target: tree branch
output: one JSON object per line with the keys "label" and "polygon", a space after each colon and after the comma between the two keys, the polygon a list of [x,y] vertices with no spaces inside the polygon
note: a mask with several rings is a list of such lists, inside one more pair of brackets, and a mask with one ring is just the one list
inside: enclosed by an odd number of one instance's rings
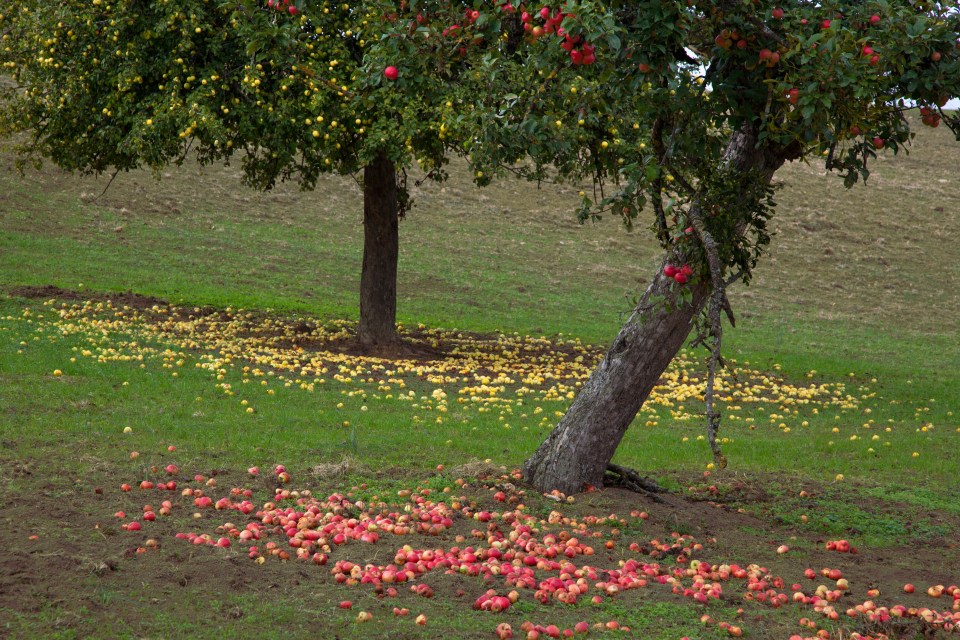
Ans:
{"label": "tree branch", "polygon": [[[721,353],[722,337],[722,322],[720,313],[725,307],[729,310],[729,303],[726,298],[722,267],[717,244],[715,240],[707,229],[699,203],[690,206],[689,217],[705,251],[710,272],[712,288],[708,309],[709,335],[712,339],[711,353],[708,365],[708,373],[704,398],[706,413],[708,439],[715,462],[721,468],[726,467],[727,462],[717,442],[717,435],[722,417],[715,405],[715,385],[718,366],[722,363]],[[731,317],[733,312],[728,312]]]}
{"label": "tree branch", "polygon": [[609,463],[606,469],[606,472],[609,479],[607,486],[614,485],[621,486],[635,492],[641,493],[647,496],[656,502],[661,503],[666,502],[657,493],[667,493],[667,490],[654,481],[646,477],[640,476],[635,470],[615,464]]}
{"label": "tree branch", "polygon": [[[669,247],[669,233],[664,212],[662,198],[663,179],[659,171],[651,186],[651,198],[656,217],[658,239],[664,247]],[[651,135],[651,141],[658,164],[662,167],[666,153],[662,137],[664,124],[662,119],[658,117],[653,124]]]}

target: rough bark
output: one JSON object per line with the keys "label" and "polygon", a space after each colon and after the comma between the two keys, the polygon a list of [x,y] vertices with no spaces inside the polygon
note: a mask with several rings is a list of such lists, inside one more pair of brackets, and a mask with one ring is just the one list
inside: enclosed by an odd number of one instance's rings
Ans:
{"label": "rough bark", "polygon": [[395,165],[382,154],[364,169],[363,185],[364,205],[364,241],[360,293],[360,321],[358,335],[361,345],[368,348],[374,348],[390,344],[397,340],[396,321],[397,268],[399,245],[399,217]]}
{"label": "rough bark", "polygon": [[[690,287],[692,298],[682,303],[671,280],[662,275],[662,267],[671,256],[666,256],[648,289],[612,344],[604,359],[578,394],[565,416],[524,466],[525,478],[540,491],[559,490],[567,494],[581,492],[586,485],[601,486],[605,472],[625,432],[664,371],[681,347],[692,329],[694,318],[708,300],[712,290],[710,282],[702,282]],[[790,155],[787,149],[756,148],[756,131],[748,124],[731,135],[723,160],[726,166],[744,172],[756,172],[768,181]],[[700,207],[695,200],[691,207]]]}

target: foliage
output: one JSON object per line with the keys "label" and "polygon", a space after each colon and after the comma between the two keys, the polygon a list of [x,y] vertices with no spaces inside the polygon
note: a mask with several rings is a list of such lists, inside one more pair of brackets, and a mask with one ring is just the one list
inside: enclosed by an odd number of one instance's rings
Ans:
{"label": "foliage", "polygon": [[320,171],[355,172],[383,152],[402,167],[414,157],[433,167],[439,164],[444,150],[435,133],[438,101],[442,98],[443,84],[428,76],[418,83],[398,82],[396,87],[366,63],[366,50],[377,37],[379,24],[367,7],[325,2],[314,2],[307,13],[290,4],[250,0],[78,1],[51,3],[26,1],[3,16],[3,62],[17,83],[0,115],[0,134],[26,129],[31,137],[19,148],[27,156],[45,156],[66,169],[97,173],[147,166],[157,169],[195,153],[201,162],[225,161],[239,154],[248,183],[266,189],[279,180],[298,179],[306,189],[313,186]]}

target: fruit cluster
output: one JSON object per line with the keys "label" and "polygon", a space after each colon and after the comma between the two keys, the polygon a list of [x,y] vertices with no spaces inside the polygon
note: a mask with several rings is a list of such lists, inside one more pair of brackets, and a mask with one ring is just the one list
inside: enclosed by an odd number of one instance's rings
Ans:
{"label": "fruit cluster", "polygon": [[680,267],[671,264],[667,264],[663,269],[663,273],[666,277],[671,278],[681,285],[686,284],[690,279],[693,273],[693,271],[689,264],[685,264]]}
{"label": "fruit cluster", "polygon": [[561,47],[569,53],[571,61],[574,65],[591,65],[596,61],[595,50],[595,45],[582,41],[581,36],[570,36],[561,25],[564,19],[573,16],[558,9],[555,13],[549,7],[543,6],[539,12],[539,16],[544,22],[543,26],[533,26],[534,15],[525,11],[520,15],[525,30],[537,39],[545,33],[549,34],[554,33],[559,37],[565,38]]}
{"label": "fruit cluster", "polygon": [[920,106],[921,119],[923,124],[934,128],[938,127],[941,121],[941,115],[935,110],[926,106]]}
{"label": "fruit cluster", "polygon": [[299,14],[299,9],[293,4],[291,0],[267,0],[266,4],[267,8],[289,13],[291,16],[295,16]]}

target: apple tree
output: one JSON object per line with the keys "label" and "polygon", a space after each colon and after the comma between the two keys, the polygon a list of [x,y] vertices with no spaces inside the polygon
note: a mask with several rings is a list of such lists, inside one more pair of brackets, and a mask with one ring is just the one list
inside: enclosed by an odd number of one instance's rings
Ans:
{"label": "apple tree", "polygon": [[747,283],[770,241],[767,225],[777,204],[770,179],[788,161],[822,162],[850,186],[869,177],[871,162],[881,153],[901,151],[911,140],[911,110],[918,109],[923,126],[949,125],[960,137],[960,119],[941,108],[960,93],[960,13],[952,3],[913,0],[569,0],[544,5],[493,1],[408,0],[407,4],[381,3],[399,12],[399,19],[377,44],[377,56],[456,66],[458,81],[447,96],[460,107],[444,114],[442,130],[469,158],[481,181],[509,171],[531,179],[592,177],[595,189],[583,195],[581,218],[610,214],[649,226],[665,250],[656,274],[604,358],[556,427],[524,466],[527,479],[539,489],[572,493],[601,484],[619,442],[660,376],[692,331],[709,352],[705,396],[707,436],[717,463],[726,463],[717,443],[720,416],[713,385],[721,357],[723,318],[735,321],[726,290],[736,282]]}
{"label": "apple tree", "polygon": [[16,135],[23,162],[45,158],[68,170],[96,174],[148,167],[156,169],[194,157],[202,163],[240,161],[248,185],[269,190],[277,181],[296,180],[305,189],[313,189],[320,173],[363,174],[364,236],[359,335],[362,345],[377,346],[395,340],[398,224],[409,204],[405,183],[407,167],[416,162],[432,177],[443,178],[444,145],[438,133],[447,85],[436,68],[415,75],[386,62],[372,66],[366,51],[379,40],[382,24],[394,18],[363,4],[320,0],[26,0],[0,7],[0,56],[5,92],[0,109],[0,135]]}

